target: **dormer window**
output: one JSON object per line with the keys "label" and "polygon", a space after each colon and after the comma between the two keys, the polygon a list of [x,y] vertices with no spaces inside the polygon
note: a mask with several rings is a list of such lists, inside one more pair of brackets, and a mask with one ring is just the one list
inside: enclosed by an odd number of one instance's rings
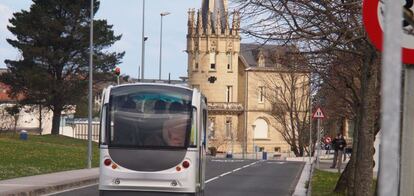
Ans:
{"label": "dormer window", "polygon": [[260,51],[258,55],[257,61],[258,65],[258,67],[265,67],[265,58],[263,52],[264,51]]}

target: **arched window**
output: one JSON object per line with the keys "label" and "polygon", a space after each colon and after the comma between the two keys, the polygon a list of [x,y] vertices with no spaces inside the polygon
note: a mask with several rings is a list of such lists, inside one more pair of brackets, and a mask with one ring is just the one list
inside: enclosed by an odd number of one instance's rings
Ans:
{"label": "arched window", "polygon": [[267,139],[268,137],[268,124],[264,119],[260,118],[258,118],[254,123],[255,127],[254,134],[254,138],[257,139]]}

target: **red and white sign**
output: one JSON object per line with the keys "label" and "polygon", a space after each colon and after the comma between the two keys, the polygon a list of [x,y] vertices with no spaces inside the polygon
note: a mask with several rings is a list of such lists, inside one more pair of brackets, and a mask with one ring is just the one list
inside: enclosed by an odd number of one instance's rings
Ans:
{"label": "red and white sign", "polygon": [[325,118],[325,116],[322,111],[321,108],[317,108],[317,110],[313,113],[312,118]]}
{"label": "red and white sign", "polygon": [[[363,5],[363,20],[367,34],[373,44],[378,50],[382,51],[383,47],[382,48],[383,38],[383,26],[385,7],[383,3],[378,0],[364,0]],[[406,64],[414,64],[414,37],[406,32],[403,32],[402,43],[402,62]],[[409,25],[405,27],[403,31],[408,31],[413,30],[413,26]],[[414,5],[409,9],[414,11]],[[409,1],[403,0],[399,0],[405,3]],[[403,22],[402,13],[401,15],[401,23]]]}
{"label": "red and white sign", "polygon": [[330,144],[332,141],[331,137],[328,136],[324,138],[323,141],[325,144]]}

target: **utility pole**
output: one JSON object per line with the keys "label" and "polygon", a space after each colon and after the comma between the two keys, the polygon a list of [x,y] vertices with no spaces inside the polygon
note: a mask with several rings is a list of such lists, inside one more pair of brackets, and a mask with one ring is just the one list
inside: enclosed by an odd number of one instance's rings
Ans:
{"label": "utility pole", "polygon": [[[400,195],[413,195],[414,191],[414,185],[413,187],[414,177],[414,156],[412,150],[414,147],[414,133],[413,129],[414,125],[414,121],[412,120],[414,117],[414,65],[406,65],[404,69],[404,85],[403,94],[404,98],[403,109],[403,117],[402,132],[401,143],[400,174],[401,172],[400,181]],[[404,7],[404,18],[407,23],[414,29],[414,17],[407,8]],[[411,7],[413,4],[411,0]]]}
{"label": "utility pole", "polygon": [[163,17],[168,15],[171,13],[169,12],[164,12],[160,13],[161,18],[160,33],[160,47],[159,64],[159,80],[161,80],[161,76],[162,62],[162,42],[163,26]]}
{"label": "utility pole", "polygon": [[89,69],[89,93],[88,102],[89,106],[88,113],[88,147],[87,168],[91,168],[92,156],[92,105],[92,98],[93,94],[92,90],[93,76],[93,30],[94,10],[94,6],[93,1],[95,0],[91,0],[90,24],[90,48]]}
{"label": "utility pole", "polygon": [[401,80],[402,66],[401,62],[402,56],[401,47],[402,27],[402,1],[396,1],[386,0],[385,3],[386,8],[385,17],[383,44],[382,66],[381,103],[381,132],[382,130],[380,149],[380,155],[378,181],[378,190],[379,196],[395,196],[399,195],[400,169],[400,130],[401,90]]}
{"label": "utility pole", "polygon": [[142,46],[141,63],[141,80],[144,80],[144,75],[145,59],[145,41],[146,39],[144,33],[145,35],[145,0],[143,0],[142,17]]}

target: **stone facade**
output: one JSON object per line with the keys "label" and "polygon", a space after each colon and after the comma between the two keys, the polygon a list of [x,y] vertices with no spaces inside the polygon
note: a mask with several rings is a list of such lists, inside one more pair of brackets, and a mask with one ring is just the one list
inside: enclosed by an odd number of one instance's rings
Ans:
{"label": "stone facade", "polygon": [[241,38],[239,34],[240,20],[239,13],[235,11],[228,13],[226,0],[203,0],[201,10],[189,9],[188,16],[187,51],[188,55],[188,78],[189,84],[198,89],[207,97],[209,113],[209,145],[217,147],[219,151],[232,151],[240,154],[244,149],[249,153],[253,152],[254,145],[267,152],[290,153],[290,148],[276,129],[279,125],[269,113],[273,106],[260,94],[267,91],[262,81],[263,77],[278,77],[283,70],[279,62],[271,61],[282,55],[285,48],[278,46],[265,46],[250,44],[240,44]]}

